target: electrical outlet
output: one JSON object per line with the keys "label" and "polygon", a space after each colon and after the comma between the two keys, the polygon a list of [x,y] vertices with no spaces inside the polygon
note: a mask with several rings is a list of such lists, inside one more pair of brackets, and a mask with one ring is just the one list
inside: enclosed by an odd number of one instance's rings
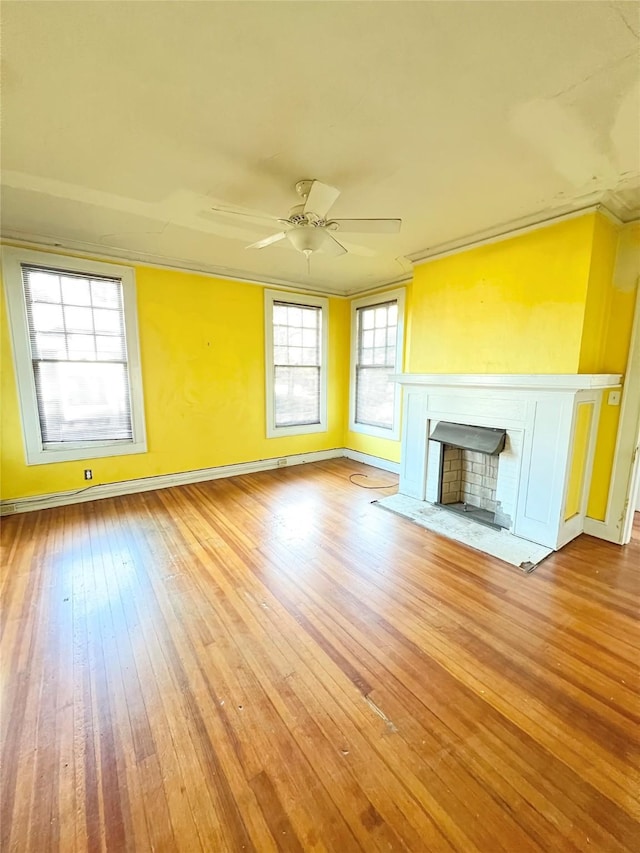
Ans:
{"label": "electrical outlet", "polygon": [[85,469],[84,472],[84,479],[87,480],[92,480],[92,469]]}
{"label": "electrical outlet", "polygon": [[287,465],[287,460],[286,458],[282,458],[277,460],[277,467],[286,467]]}
{"label": "electrical outlet", "polygon": [[618,390],[611,390],[608,395],[608,405],[613,406],[620,406],[621,392]]}

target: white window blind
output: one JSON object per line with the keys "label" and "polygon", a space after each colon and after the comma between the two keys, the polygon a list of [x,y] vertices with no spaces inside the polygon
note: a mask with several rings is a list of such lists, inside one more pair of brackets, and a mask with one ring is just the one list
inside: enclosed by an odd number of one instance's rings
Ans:
{"label": "white window blind", "polygon": [[273,335],[274,411],[276,427],[287,427],[320,423],[321,417],[322,309],[318,307],[273,301]]}
{"label": "white window blind", "polygon": [[69,443],[117,441],[131,442],[133,435],[122,282],[119,278],[106,278],[23,264],[22,270],[31,356],[43,448]]}
{"label": "white window blind", "polygon": [[397,299],[389,302],[358,308],[356,316],[357,330],[357,345],[355,371],[356,390],[355,401],[355,419],[356,423],[392,430],[394,425],[395,395],[395,384],[388,379],[396,370],[396,341],[398,318],[398,306]]}

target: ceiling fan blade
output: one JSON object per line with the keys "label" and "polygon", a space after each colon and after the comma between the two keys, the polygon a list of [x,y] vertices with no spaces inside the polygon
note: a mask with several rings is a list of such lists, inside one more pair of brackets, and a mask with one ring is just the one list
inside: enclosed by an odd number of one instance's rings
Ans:
{"label": "ceiling fan blade", "polygon": [[334,256],[339,256],[347,253],[347,249],[332,236],[329,232],[325,231],[325,239],[320,250],[322,252]]}
{"label": "ceiling fan blade", "polygon": [[363,257],[377,257],[379,253],[367,247],[349,242],[345,241],[340,242],[346,249],[348,253]]}
{"label": "ceiling fan blade", "polygon": [[338,226],[337,231],[346,231],[364,233],[396,233],[400,231],[402,219],[338,219],[328,222],[329,226]]}
{"label": "ceiling fan blade", "polygon": [[278,217],[272,215],[258,210],[254,210],[220,202],[211,206],[208,211],[204,211],[199,214],[211,219],[217,215],[227,216],[240,217],[250,220],[274,223],[278,221]]}
{"label": "ceiling fan blade", "polygon": [[319,217],[324,218],[331,207],[340,195],[340,191],[332,186],[321,183],[320,181],[314,180],[310,189],[304,205],[303,213],[316,213]]}
{"label": "ceiling fan blade", "polygon": [[244,248],[253,249],[260,249],[275,243],[285,238],[286,236],[286,232],[281,232],[263,239]]}

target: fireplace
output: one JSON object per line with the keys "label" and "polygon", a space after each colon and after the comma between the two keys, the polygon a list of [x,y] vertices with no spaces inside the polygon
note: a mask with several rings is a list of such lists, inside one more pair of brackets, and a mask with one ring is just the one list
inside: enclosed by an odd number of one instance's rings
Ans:
{"label": "fireplace", "polygon": [[441,456],[440,492],[438,503],[448,509],[462,514],[471,519],[491,526],[500,527],[507,526],[499,523],[496,517],[496,492],[498,465],[498,458],[482,453],[444,444]]}
{"label": "fireplace", "polygon": [[506,430],[480,427],[469,424],[458,424],[439,421],[430,434],[430,441],[439,443],[442,447],[434,452],[439,458],[439,472],[437,503],[450,511],[458,513],[470,519],[495,528],[509,527],[510,520],[503,511],[497,499],[497,487],[500,453],[504,450],[506,442]]}
{"label": "fireplace", "polygon": [[512,535],[557,550],[583,531],[603,388],[618,386],[621,376],[604,374],[500,375],[450,374],[402,374],[394,377],[403,387],[404,404],[399,493],[437,506],[444,512],[453,509],[500,528]]}

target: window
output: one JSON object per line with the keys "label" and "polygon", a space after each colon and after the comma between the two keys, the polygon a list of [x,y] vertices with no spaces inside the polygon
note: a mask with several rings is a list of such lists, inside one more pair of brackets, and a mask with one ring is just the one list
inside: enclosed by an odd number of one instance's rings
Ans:
{"label": "window", "polygon": [[146,448],[137,334],[134,271],[129,268],[19,249],[3,249],[3,262],[27,464],[36,464],[144,452]]}
{"label": "window", "polygon": [[395,439],[399,439],[399,419],[400,393],[395,383],[390,380],[390,376],[402,371],[404,299],[404,290],[396,291],[352,301],[352,355],[350,415],[350,429],[355,432]]}
{"label": "window", "polygon": [[266,347],[267,437],[327,431],[326,407],[326,369],[328,301],[324,298],[304,296],[272,291],[265,291]]}

